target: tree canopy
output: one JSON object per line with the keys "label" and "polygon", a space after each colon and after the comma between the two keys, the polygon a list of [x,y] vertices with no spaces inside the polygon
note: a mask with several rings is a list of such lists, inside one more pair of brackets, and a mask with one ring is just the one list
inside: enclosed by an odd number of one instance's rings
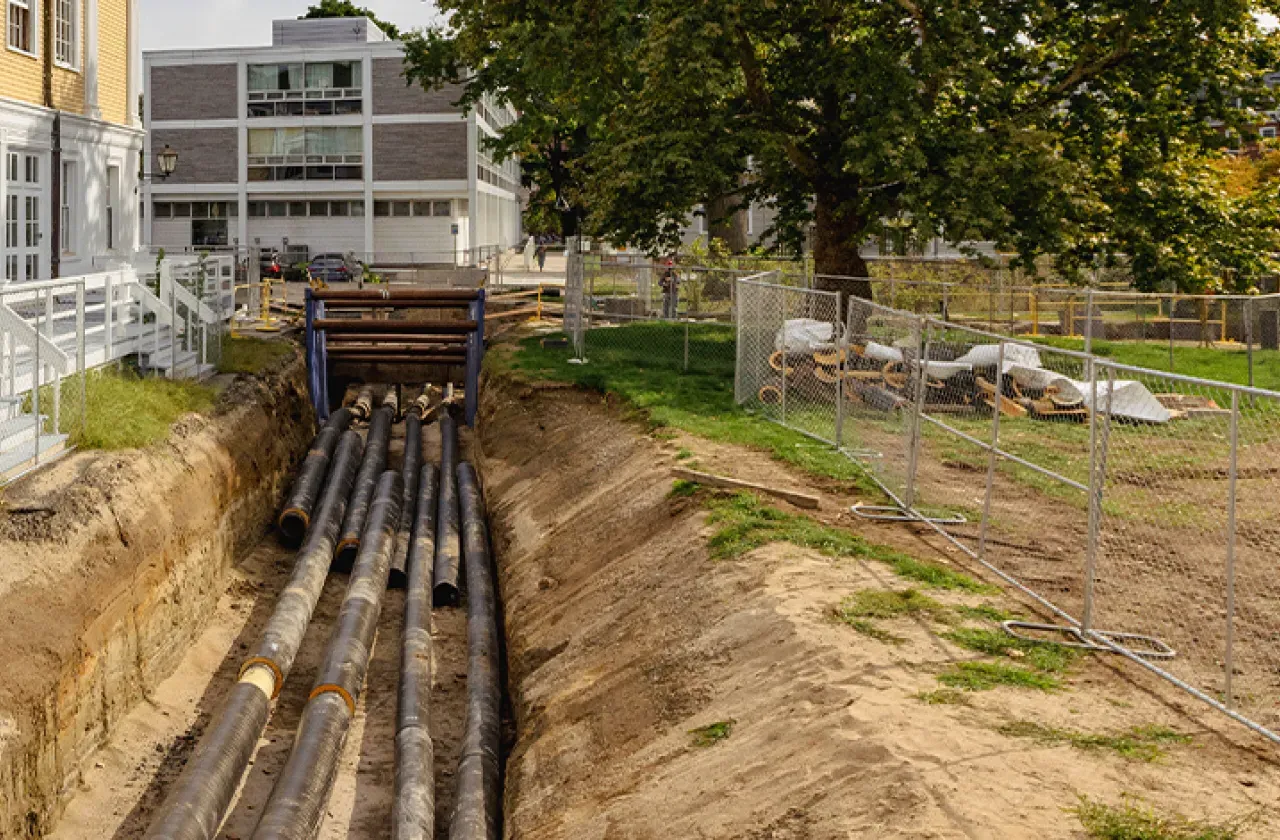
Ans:
{"label": "tree canopy", "polygon": [[[1280,245],[1275,201],[1260,191],[1234,195],[1215,160],[1229,130],[1248,138],[1270,98],[1260,72],[1276,65],[1276,37],[1262,29],[1255,13],[1280,3],[1239,0],[1083,0],[1069,5],[1049,0],[563,0],[443,0],[448,27],[409,37],[408,74],[424,84],[461,83],[469,103],[486,94],[506,97],[522,114],[502,135],[501,150],[521,153],[538,191],[571,208],[569,227],[658,250],[674,244],[696,206],[727,214],[753,200],[777,209],[776,239],[790,245],[810,238],[820,273],[860,277],[867,273],[858,249],[870,236],[903,226],[953,242],[991,240],[1030,267],[1037,256],[1051,253],[1065,274],[1123,257],[1145,287],[1211,288],[1229,271],[1262,271]],[[833,282],[831,287],[867,295],[866,284]]]}
{"label": "tree canopy", "polygon": [[391,38],[397,40],[401,37],[400,31],[395,25],[381,19],[370,10],[356,5],[350,0],[320,0],[319,4],[312,5],[300,19],[309,19],[351,17],[365,17],[370,19],[385,33]]}

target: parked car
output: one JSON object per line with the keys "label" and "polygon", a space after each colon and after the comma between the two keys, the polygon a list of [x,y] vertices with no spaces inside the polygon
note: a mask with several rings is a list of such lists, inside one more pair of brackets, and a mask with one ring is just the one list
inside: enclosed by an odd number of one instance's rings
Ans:
{"label": "parked car", "polygon": [[343,254],[318,254],[310,263],[308,271],[312,281],[328,283],[335,282],[349,282],[352,278],[352,273]]}
{"label": "parked car", "polygon": [[260,274],[262,278],[279,279],[283,276],[283,268],[278,253],[273,251],[263,251],[260,256]]}

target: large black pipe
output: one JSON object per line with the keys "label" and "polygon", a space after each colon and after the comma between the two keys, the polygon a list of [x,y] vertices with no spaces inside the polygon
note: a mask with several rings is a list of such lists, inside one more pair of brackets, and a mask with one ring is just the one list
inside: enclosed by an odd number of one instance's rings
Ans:
{"label": "large black pipe", "polygon": [[240,676],[177,781],[172,784],[147,833],[146,840],[212,840],[231,803],[268,721],[271,701],[277,695],[292,666],[328,574],[340,524],[364,446],[359,434],[350,430],[343,435],[334,455],[330,478],[316,510],[315,524],[296,560],[293,574],[279,600],[260,640],[243,664]]}
{"label": "large black pipe", "polygon": [[440,422],[441,448],[439,506],[436,523],[437,533],[435,546],[433,601],[436,607],[455,606],[459,603],[459,577],[461,569],[461,538],[459,521],[458,491],[455,473],[457,463],[458,443],[456,422],[447,408],[442,412]]}
{"label": "large black pipe", "polygon": [[312,840],[325,812],[342,746],[358,701],[367,670],[386,589],[386,582],[401,514],[404,484],[398,472],[388,471],[381,475],[355,566],[314,687],[303,713],[290,755],[279,776],[252,837],[256,840]]}
{"label": "large black pipe", "polygon": [[404,588],[407,584],[407,557],[416,520],[411,514],[416,508],[419,489],[419,473],[422,461],[422,421],[419,408],[416,403],[409,407],[405,420],[404,452],[401,472],[405,482],[405,493],[403,505],[406,514],[402,517],[399,542],[391,567],[389,583],[393,588]]}
{"label": "large black pipe", "polygon": [[431,582],[434,553],[438,479],[435,465],[427,464],[421,468],[412,539],[407,558],[408,582],[403,634],[396,735],[395,798],[392,817],[392,840],[433,840],[435,831],[434,752],[430,728],[430,704],[432,641],[430,633],[431,607]]}
{"label": "large black pipe", "polygon": [[457,775],[456,798],[449,831],[449,840],[497,840],[501,835],[500,719],[501,709],[500,649],[498,630],[496,592],[493,580],[489,537],[483,500],[476,472],[471,464],[463,463],[456,468],[462,515],[467,587],[468,692],[466,725]]}
{"label": "large black pipe", "polygon": [[288,546],[297,547],[301,544],[310,526],[314,507],[324,482],[336,446],[352,419],[352,413],[346,409],[339,409],[333,413],[312,444],[277,523],[284,541]]}
{"label": "large black pipe", "polygon": [[341,570],[349,570],[354,563],[379,477],[386,467],[389,442],[395,411],[391,406],[384,405],[374,411],[365,442],[364,460],[357,475],[353,492],[342,526],[336,553],[336,566]]}

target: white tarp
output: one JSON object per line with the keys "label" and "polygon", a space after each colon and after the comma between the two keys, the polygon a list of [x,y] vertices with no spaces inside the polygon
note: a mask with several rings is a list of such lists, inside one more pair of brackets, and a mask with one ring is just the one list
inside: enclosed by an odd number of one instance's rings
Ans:
{"label": "white tarp", "polygon": [[1127,380],[1114,381],[1115,391],[1113,398],[1108,398],[1110,383],[1100,380],[1097,385],[1097,407],[1093,406],[1093,388],[1089,383],[1079,382],[1056,373],[1039,368],[1032,368],[1018,365],[1011,368],[1009,372],[1019,386],[1025,388],[1042,389],[1052,386],[1058,388],[1057,399],[1067,403],[1081,403],[1087,407],[1100,413],[1106,413],[1109,403],[1112,415],[1142,422],[1163,424],[1172,420],[1171,412],[1156,399],[1142,382]]}
{"label": "white tarp", "polygon": [[[1021,345],[1009,344],[1004,347],[1004,373],[1008,373],[1013,365],[1031,368],[1040,368],[1042,363],[1039,353],[1033,348]],[[966,354],[955,360],[958,363],[967,364],[971,367],[991,367],[996,365],[1000,357],[1000,346],[996,344],[974,346]]]}
{"label": "white tarp", "polygon": [[864,357],[881,362],[888,363],[899,363],[904,361],[904,356],[903,351],[897,348],[881,344],[870,340],[866,345],[862,353]]}
{"label": "white tarp", "polygon": [[808,319],[792,319],[786,321],[775,342],[776,349],[791,353],[811,353],[817,350],[828,349],[835,345],[835,328],[833,323]]}

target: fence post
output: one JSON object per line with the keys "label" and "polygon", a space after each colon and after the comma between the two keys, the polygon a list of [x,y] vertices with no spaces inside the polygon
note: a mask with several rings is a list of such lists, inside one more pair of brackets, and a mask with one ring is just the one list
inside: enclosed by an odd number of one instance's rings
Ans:
{"label": "fence post", "polygon": [[916,321],[916,338],[915,347],[917,351],[918,372],[913,410],[910,420],[907,473],[904,500],[908,512],[915,510],[915,494],[924,407],[924,393],[927,386],[925,370],[931,353],[932,327],[928,321]]}
{"label": "fence post", "polygon": [[1040,326],[1039,317],[1038,291],[1033,287],[1028,293],[1032,322],[1032,336],[1037,338],[1040,334],[1039,327]]}
{"label": "fence post", "polygon": [[1173,373],[1175,369],[1174,358],[1174,347],[1175,315],[1177,299],[1175,295],[1171,295],[1169,299],[1169,308],[1168,327],[1169,339],[1168,343],[1169,365],[1169,371]]}
{"label": "fence post", "polygon": [[786,297],[787,289],[781,289],[779,296],[781,303],[781,333],[782,339],[780,373],[780,396],[781,424],[787,426],[787,383],[788,361],[789,333],[787,326],[787,318],[788,310]]}
{"label": "fence post", "polygon": [[835,445],[838,452],[843,449],[843,432],[845,408],[844,403],[844,373],[846,368],[847,342],[846,320],[843,308],[843,296],[836,295],[836,317],[833,326],[833,333],[837,357],[837,381],[835,387]]}
{"label": "fence post", "polygon": [[941,318],[943,322],[949,322],[949,316],[950,304],[949,300],[950,284],[944,283],[943,286],[943,300]]}
{"label": "fence post", "polygon": [[35,427],[33,464],[38,465],[41,448],[41,439],[43,424],[41,417],[40,395],[41,363],[41,344],[40,340],[41,328],[39,320],[39,313],[37,309],[36,320],[36,337],[33,343],[33,364],[32,411]]}
{"label": "fence post", "polygon": [[1253,338],[1253,298],[1246,298],[1244,302],[1244,313],[1248,376],[1248,385],[1254,388],[1254,361]]}
{"label": "fence post", "polygon": [[1226,557],[1226,593],[1227,607],[1224,665],[1225,674],[1224,685],[1224,703],[1229,708],[1233,706],[1234,638],[1235,598],[1235,551],[1237,535],[1236,509],[1237,501],[1239,414],[1239,392],[1233,389],[1230,424],[1229,488]]}
{"label": "fence post", "polygon": [[[104,283],[104,341],[105,345],[104,352],[104,362],[109,363],[114,360],[114,351],[113,346],[114,340],[115,291],[112,272],[108,272],[105,276]],[[122,282],[125,276],[122,270],[121,275]]]}
{"label": "fence post", "polygon": [[1115,385],[1115,371],[1108,367],[1107,403],[1101,431],[1098,426],[1098,387],[1096,361],[1090,358],[1087,363],[1091,396],[1090,427],[1090,463],[1088,513],[1088,537],[1084,589],[1084,602],[1082,620],[1082,629],[1086,634],[1094,628],[1096,574],[1107,460],[1109,451],[1109,440]]}
{"label": "fence post", "polygon": [[1092,350],[1093,329],[1094,321],[1094,292],[1093,288],[1088,288],[1086,297],[1085,330],[1084,352],[1091,354]]}
{"label": "fence post", "polygon": [[979,541],[978,558],[985,561],[987,542],[993,497],[994,479],[997,463],[997,451],[999,444],[1003,367],[1006,344],[1002,341],[998,346],[996,377],[996,395],[993,401],[991,446],[989,454]]}
{"label": "fence post", "polygon": [[80,423],[82,432],[87,432],[87,378],[86,321],[86,287],[85,282],[82,278],[77,286],[76,305],[77,363],[80,381]]}
{"label": "fence post", "polygon": [[[53,410],[52,417],[52,428],[55,435],[60,432],[61,391],[61,376],[63,371],[55,370],[51,397]],[[46,322],[45,327],[50,343],[56,345],[54,330],[54,296],[52,288],[47,288],[45,295],[45,308]]]}
{"label": "fence post", "polygon": [[685,320],[684,327],[683,370],[686,374],[689,370],[690,329],[688,320]]}

